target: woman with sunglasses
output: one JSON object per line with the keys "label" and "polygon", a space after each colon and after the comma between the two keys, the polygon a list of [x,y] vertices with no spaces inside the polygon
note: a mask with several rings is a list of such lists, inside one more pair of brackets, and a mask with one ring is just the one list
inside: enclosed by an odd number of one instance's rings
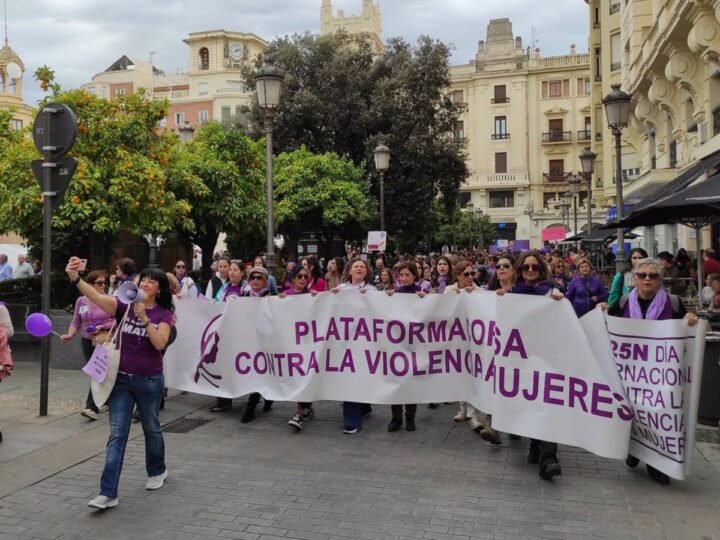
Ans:
{"label": "woman with sunglasses", "polygon": [[198,290],[192,278],[187,273],[186,263],[182,260],[178,260],[175,265],[174,269],[174,273],[179,285],[179,290],[178,297],[187,297],[191,295],[196,296],[198,295]]}
{"label": "woman with sunglasses", "polygon": [[[345,267],[345,273],[339,286],[329,290],[333,293],[338,293],[344,291],[356,290],[363,294],[370,290],[377,290],[372,286],[372,272],[367,262],[358,257],[355,257],[350,259]],[[368,404],[355,402],[343,402],[344,434],[357,434],[362,428],[362,417],[367,415],[372,411],[372,407]]]}
{"label": "woman with sunglasses", "polygon": [[[267,286],[269,291],[269,294],[274,296],[278,294],[278,288],[276,278],[271,274],[267,270],[265,259],[261,256],[257,256],[253,261],[253,268],[264,268],[266,271]],[[251,274],[248,272],[248,276]]]}
{"label": "woman with sunglasses", "polygon": [[608,295],[604,285],[598,276],[593,274],[593,269],[589,260],[585,258],[578,261],[578,269],[577,273],[570,283],[566,292],[566,296],[571,303],[578,317],[579,318],[595,308],[598,304],[607,300]]}
{"label": "woman with sunglasses", "polygon": [[564,294],[567,292],[567,288],[571,280],[569,275],[566,270],[567,268],[566,262],[561,258],[553,257],[550,263],[550,277],[555,286],[560,292]]}
{"label": "woman with sunglasses", "polygon": [[[463,259],[453,266],[453,274],[456,279],[455,283],[446,286],[443,294],[456,293],[458,294],[463,291],[470,292],[481,290],[474,281],[476,273],[468,260]],[[480,412],[470,404],[465,402],[460,402],[460,409],[453,419],[457,422],[470,421],[469,425],[471,430],[476,431],[483,429],[485,427],[480,420]]]}
{"label": "woman with sunglasses", "polygon": [[[533,250],[522,253],[515,263],[515,283],[509,293],[542,296],[549,296],[558,301],[563,299],[564,295],[560,293],[549,278],[547,266],[541,253]],[[530,447],[527,460],[531,464],[539,464],[539,474],[541,478],[548,480],[561,473],[561,468],[557,458],[557,443],[535,439],[531,439]],[[496,294],[503,295],[506,291],[499,289]]]}
{"label": "woman with sunglasses", "polygon": [[487,286],[487,290],[494,291],[501,289],[508,291],[512,288],[514,281],[514,267],[513,269],[514,260],[511,254],[507,253],[503,253],[496,260],[494,268],[494,272]]}
{"label": "woman with sunglasses", "polygon": [[[228,269],[228,280],[225,287],[222,301],[225,302],[232,298],[237,298],[242,296],[248,285],[244,278],[245,269],[242,261],[234,260],[230,262]],[[216,402],[209,408],[210,412],[223,412],[232,410],[232,398],[217,397]]]}
{"label": "woman with sunglasses", "polygon": [[[80,330],[81,338],[81,346],[85,362],[89,361],[97,344],[103,342],[109,331],[113,327],[115,319],[111,314],[105,311],[83,295],[76,300],[72,321],[66,334],[62,335],[60,339],[64,343],[69,342]],[[103,270],[94,270],[87,275],[86,282],[101,294],[105,294],[106,286],[108,282],[107,273]],[[79,413],[90,420],[97,420],[99,411],[93,399],[91,390],[89,391],[86,401],[85,408]]]}
{"label": "woman with sunglasses", "polygon": [[66,272],[71,281],[88,300],[105,312],[114,316],[118,324],[124,319],[117,342],[120,353],[120,365],[115,384],[108,400],[111,434],[107,445],[105,465],[100,484],[100,494],[87,505],[100,509],[115,507],[118,503],[118,489],[121,470],[130,430],[133,407],[137,403],[145,439],[146,469],[149,478],[145,486],[148,491],[162,488],[167,476],[164,441],[159,420],[159,408],[163,393],[163,352],[169,342],[173,320],[173,306],[172,295],[166,274],[158,268],[148,268],[139,274],[139,289],[145,294],[145,300],[131,305],[121,303],[114,297],[102,293],[99,288],[82,281],[78,274],[80,259],[72,256],[66,267]]}
{"label": "woman with sunglasses", "polygon": [[631,249],[625,273],[616,273],[611,284],[607,302],[609,306],[616,306],[621,297],[629,292],[634,287],[634,283],[632,275],[634,269],[638,261],[649,257],[648,253],[642,248],[638,247]]}
{"label": "woman with sunglasses", "polygon": [[[679,297],[670,294],[661,287],[661,276],[658,264],[652,258],[645,258],[637,261],[633,270],[633,287],[630,292],[622,296],[616,305],[600,304],[600,308],[608,311],[610,315],[625,318],[651,320],[685,319],[691,327],[698,323],[698,317],[694,314],[687,312]],[[649,475],[652,479],[661,484],[670,484],[669,476],[647,464],[646,468]],[[639,459],[629,454],[625,463],[632,468],[636,467],[639,463]]]}
{"label": "woman with sunglasses", "polygon": [[[289,295],[293,295],[310,294],[314,296],[318,293],[309,290],[308,283],[310,275],[307,269],[301,266],[296,266],[290,271],[289,278],[292,286],[278,297],[283,298]],[[295,415],[287,423],[297,431],[301,431],[304,426],[304,421],[312,419],[314,415],[313,402],[298,402]]]}
{"label": "woman with sunglasses", "polygon": [[[243,297],[265,297],[274,295],[271,291],[268,276],[268,271],[261,265],[255,265],[248,273],[248,286],[244,288],[240,296]],[[248,423],[256,419],[255,410],[262,397],[259,392],[254,392],[249,395],[247,407],[241,419],[241,423]],[[263,407],[263,412],[269,412],[274,401],[265,399]]]}

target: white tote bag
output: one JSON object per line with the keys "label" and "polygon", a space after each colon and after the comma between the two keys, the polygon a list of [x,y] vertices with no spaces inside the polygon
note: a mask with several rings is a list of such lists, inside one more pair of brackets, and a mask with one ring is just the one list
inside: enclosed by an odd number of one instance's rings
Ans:
{"label": "white tote bag", "polygon": [[[91,391],[95,405],[99,408],[105,405],[114,387],[116,381],[120,360],[120,349],[122,345],[122,327],[132,306],[128,306],[127,310],[116,329],[107,342],[97,345],[91,359],[88,363],[89,366],[93,362],[106,365],[104,377],[95,377],[91,375]],[[116,339],[119,339],[119,345],[116,349]]]}

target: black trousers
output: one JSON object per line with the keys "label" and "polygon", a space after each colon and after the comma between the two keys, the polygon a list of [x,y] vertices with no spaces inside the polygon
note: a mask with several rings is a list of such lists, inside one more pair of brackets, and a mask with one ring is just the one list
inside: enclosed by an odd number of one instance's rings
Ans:
{"label": "black trousers", "polygon": [[393,418],[402,419],[403,413],[403,407],[405,407],[405,414],[406,418],[414,419],[417,409],[417,404],[407,404],[405,405],[391,405],[391,409]]}
{"label": "black trousers", "polygon": [[558,446],[557,443],[534,439],[530,439],[530,453],[536,453],[539,457],[539,464],[542,465],[548,461],[553,462],[557,462],[557,450]]}

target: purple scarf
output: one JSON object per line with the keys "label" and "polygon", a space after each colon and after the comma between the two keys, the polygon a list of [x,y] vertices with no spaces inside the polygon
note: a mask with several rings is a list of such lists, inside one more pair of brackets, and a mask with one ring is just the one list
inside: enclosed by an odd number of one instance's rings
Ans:
{"label": "purple scarf", "polygon": [[628,302],[628,310],[629,318],[636,319],[655,320],[659,320],[664,311],[669,299],[667,292],[663,289],[659,289],[655,295],[647,310],[645,317],[643,317],[641,308],[638,299],[638,291],[636,287],[629,293]]}
{"label": "purple scarf", "polygon": [[509,292],[515,293],[541,296],[545,296],[551,293],[554,287],[552,283],[545,281],[540,281],[533,284],[528,284],[522,281],[518,281]]}

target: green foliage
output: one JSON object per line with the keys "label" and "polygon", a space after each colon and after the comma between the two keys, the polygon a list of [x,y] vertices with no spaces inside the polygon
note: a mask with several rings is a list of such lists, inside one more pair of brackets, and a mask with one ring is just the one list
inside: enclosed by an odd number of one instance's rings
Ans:
{"label": "green foliage", "polygon": [[[376,59],[367,41],[342,33],[333,35],[316,36],[308,34],[282,38],[271,43],[267,54],[285,73],[285,87],[280,106],[274,119],[274,143],[277,151],[292,151],[302,146],[315,153],[335,152],[352,160],[355,165],[363,167],[373,183],[371,192],[377,199],[379,192],[377,175],[374,169],[373,150],[377,144],[384,143],[391,149],[391,164],[385,178],[386,217],[390,238],[405,247],[414,246],[420,239],[429,237],[428,217],[434,200],[440,196],[448,209],[454,204],[460,184],[468,175],[462,143],[451,136],[460,111],[447,96],[450,86],[449,61],[450,47],[423,35],[414,46],[400,39],[389,40],[383,55]],[[262,114],[256,103],[253,112],[258,137],[262,126]],[[246,83],[252,88],[254,71],[245,70]],[[256,68],[263,62],[259,57]]]}
{"label": "green foliage", "polygon": [[487,214],[480,217],[463,210],[456,204],[448,211],[440,201],[436,201],[433,205],[431,217],[432,233],[432,246],[438,248],[443,245],[456,246],[460,249],[465,249],[480,245],[481,231],[484,248],[496,240],[497,234],[495,227]]}
{"label": "green foliage", "polygon": [[295,255],[300,232],[310,231],[331,235],[336,232],[350,232],[353,228],[362,227],[369,223],[373,215],[372,202],[369,196],[369,183],[362,168],[357,167],[349,160],[332,153],[320,154],[313,154],[303,147],[293,152],[281,154],[275,161],[274,176],[275,216],[279,231],[288,238],[291,255]]}

